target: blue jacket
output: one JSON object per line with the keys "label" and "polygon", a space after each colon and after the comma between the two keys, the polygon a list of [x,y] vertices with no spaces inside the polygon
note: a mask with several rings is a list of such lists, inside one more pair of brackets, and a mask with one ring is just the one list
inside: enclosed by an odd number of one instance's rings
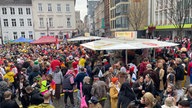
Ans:
{"label": "blue jacket", "polygon": [[83,82],[83,80],[85,76],[86,76],[88,75],[84,72],[79,72],[81,73],[78,73],[75,79],[76,84],[77,82],[77,87],[80,91],[80,82],[84,83]]}

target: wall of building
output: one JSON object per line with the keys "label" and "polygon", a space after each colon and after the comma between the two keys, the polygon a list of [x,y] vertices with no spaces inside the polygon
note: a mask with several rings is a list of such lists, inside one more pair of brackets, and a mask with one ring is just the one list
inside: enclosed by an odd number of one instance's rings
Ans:
{"label": "wall of building", "polygon": [[112,35],[114,35],[114,32],[117,31],[127,31],[128,29],[128,6],[130,2],[128,1],[130,0],[110,0],[110,24],[111,32],[113,32]]}
{"label": "wall of building", "polygon": [[111,35],[110,32],[110,11],[109,13],[110,5],[110,0],[104,0],[104,12],[105,26],[105,36],[110,36]]}
{"label": "wall of building", "polygon": [[101,36],[104,34],[105,23],[104,16],[104,2],[105,1],[101,0],[100,1],[97,5],[94,12],[95,27],[95,31],[96,35]]}
{"label": "wall of building", "polygon": [[[54,36],[58,35],[61,38],[63,38],[63,35],[69,34],[69,36],[71,35],[72,31],[74,31],[76,27],[75,12],[74,0],[33,0],[32,2],[33,10],[34,28],[35,34],[35,38],[37,39],[42,36],[46,35],[50,35]],[[50,9],[53,11],[48,11],[48,4],[52,9]],[[42,5],[42,9],[40,8],[41,6],[39,5]],[[40,24],[41,22],[41,26]]]}
{"label": "wall of building", "polygon": [[[9,4],[9,5],[0,6],[0,13],[1,27],[3,40],[6,42],[10,40],[13,40],[18,38],[21,37],[22,34],[21,34],[23,31],[24,35],[23,35],[25,38],[29,38],[34,39],[33,21],[32,14],[32,6],[30,5],[25,5],[17,6]],[[13,26],[12,23],[12,19],[14,20],[15,18],[16,22],[16,26]],[[16,14],[11,14],[10,8],[14,9],[15,13]],[[26,9],[27,8],[30,10],[30,14],[28,14],[26,13]],[[6,9],[6,15],[4,12],[3,14],[3,9]],[[19,12],[18,8],[21,8],[22,12],[20,10],[20,15]],[[20,24],[20,20],[24,20],[22,22],[24,23]],[[28,20],[32,20],[30,22],[32,23],[28,24]],[[4,21],[7,20],[6,22]]]}

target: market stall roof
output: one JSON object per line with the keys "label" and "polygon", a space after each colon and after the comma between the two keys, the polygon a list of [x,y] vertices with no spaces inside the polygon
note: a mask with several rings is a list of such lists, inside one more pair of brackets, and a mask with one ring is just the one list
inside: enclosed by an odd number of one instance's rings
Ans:
{"label": "market stall roof", "polygon": [[[57,39],[56,37],[52,36],[43,36],[38,39],[38,40],[31,42],[31,44],[47,44],[56,43]],[[58,39],[58,41],[62,41],[60,40]]]}
{"label": "market stall roof", "polygon": [[152,48],[165,47],[172,46],[176,46],[179,44],[169,42],[159,41],[158,41],[154,39],[140,39],[130,40],[126,40],[115,38],[111,38],[113,39],[104,39],[95,41],[82,44],[81,45],[87,48],[94,50],[117,50],[134,49],[139,49]]}
{"label": "market stall roof", "polygon": [[33,42],[33,40],[24,38],[25,37],[21,37],[17,39],[12,42],[13,43],[28,43]]}
{"label": "market stall roof", "polygon": [[93,40],[97,40],[101,39],[101,37],[93,36],[81,36],[79,37],[73,38],[66,40],[68,41],[72,41],[70,42],[75,41],[80,41]]}

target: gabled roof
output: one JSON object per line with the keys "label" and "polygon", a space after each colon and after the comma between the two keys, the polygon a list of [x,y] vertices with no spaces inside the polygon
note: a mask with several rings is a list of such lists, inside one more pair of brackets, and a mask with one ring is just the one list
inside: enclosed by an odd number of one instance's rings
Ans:
{"label": "gabled roof", "polygon": [[32,0],[0,0],[0,4],[1,6],[4,5],[25,5],[23,4],[27,5],[25,4],[31,5],[32,4]]}

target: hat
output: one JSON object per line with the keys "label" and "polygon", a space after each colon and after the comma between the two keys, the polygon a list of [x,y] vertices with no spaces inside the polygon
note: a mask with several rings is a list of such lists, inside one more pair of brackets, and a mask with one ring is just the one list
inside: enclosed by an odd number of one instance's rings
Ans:
{"label": "hat", "polygon": [[134,66],[130,67],[130,72],[134,72],[134,67],[132,67]]}
{"label": "hat", "polygon": [[34,64],[36,65],[39,64],[38,60],[35,60]]}
{"label": "hat", "polygon": [[152,68],[152,65],[151,64],[147,64],[146,68]]}
{"label": "hat", "polygon": [[113,77],[112,79],[111,77],[111,81],[114,83],[116,83],[117,80],[118,82],[118,78],[117,77]]}
{"label": "hat", "polygon": [[103,63],[109,61],[107,59],[103,59],[102,63],[103,61]]}
{"label": "hat", "polygon": [[181,50],[181,52],[187,52],[187,49],[184,47],[182,47]]}
{"label": "hat", "polygon": [[99,102],[97,98],[94,96],[92,96],[90,100],[87,102],[91,103],[96,104]]}
{"label": "hat", "polygon": [[79,58],[77,57],[74,58],[76,59],[74,60],[79,61]]}

